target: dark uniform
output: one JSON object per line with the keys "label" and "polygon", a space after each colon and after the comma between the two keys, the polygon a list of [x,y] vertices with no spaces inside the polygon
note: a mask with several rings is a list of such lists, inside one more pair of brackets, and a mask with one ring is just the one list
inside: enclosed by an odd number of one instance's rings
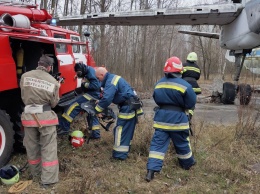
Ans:
{"label": "dark uniform", "polygon": [[187,62],[183,64],[184,72],[183,70],[182,78],[188,82],[192,87],[194,91],[197,95],[200,94],[201,94],[201,89],[196,81],[200,79],[200,77],[201,71],[199,67],[195,62],[187,61]]}
{"label": "dark uniform", "polygon": [[[70,104],[70,105],[65,111],[62,115],[62,116],[59,120],[59,127],[61,130],[60,134],[58,131],[58,135],[63,133],[67,134],[68,133],[70,128],[70,124],[73,120],[80,112],[82,110],[80,106],[83,103],[87,102],[91,100],[98,100],[100,97],[100,89],[101,85],[99,80],[96,77],[94,68],[84,65],[85,70],[86,74],[82,75],[84,76],[83,78],[85,81],[82,85],[83,90],[85,90],[85,93]],[[100,138],[100,130],[98,118],[96,116],[92,117],[88,116],[87,119],[89,126],[90,124],[91,119],[93,119],[92,128],[92,138],[96,139]]]}
{"label": "dark uniform", "polygon": [[[184,70],[182,76],[182,78],[188,82],[192,87],[196,95],[201,94],[201,88],[200,88],[198,83],[197,82],[200,78],[201,71],[199,67],[195,62],[189,61],[187,59],[187,62],[183,64]],[[191,119],[192,115],[193,117],[195,107],[194,107],[189,110],[190,119]]]}
{"label": "dark uniform", "polygon": [[194,107],[196,102],[196,95],[193,90],[191,86],[184,80],[180,78],[170,78],[164,77],[156,84],[153,95],[154,100],[159,107],[155,112],[154,121],[153,127],[155,128],[155,132],[151,142],[149,156],[147,165],[147,169],[158,172],[162,169],[163,161],[171,139],[174,145],[179,162],[182,168],[189,169],[195,162],[192,153],[189,138],[189,122],[185,110]]}
{"label": "dark uniform", "polygon": [[104,89],[103,96],[94,109],[99,113],[100,113],[112,103],[117,104],[119,109],[119,113],[117,117],[117,123],[114,129],[114,138],[113,157],[122,160],[126,159],[130,148],[132,138],[133,138],[136,122],[137,124],[137,115],[144,114],[141,108],[135,111],[131,109],[129,102],[130,98],[135,96],[133,89],[130,86],[123,78],[117,75],[111,74],[107,71],[101,85]]}

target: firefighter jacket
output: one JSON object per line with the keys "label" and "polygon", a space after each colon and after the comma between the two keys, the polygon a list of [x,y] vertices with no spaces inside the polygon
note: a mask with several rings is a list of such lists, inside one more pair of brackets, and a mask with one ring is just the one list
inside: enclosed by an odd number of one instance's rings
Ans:
{"label": "firefighter jacket", "polygon": [[[55,112],[50,109],[54,108],[58,104],[59,98],[59,89],[60,85],[43,67],[39,66],[36,70],[34,70],[27,72],[22,75],[20,84],[21,92],[21,96],[23,101],[25,105],[44,105],[50,108],[45,111],[44,109],[42,113],[31,114],[23,112],[21,119],[23,126],[28,127],[39,127],[39,122],[43,126],[52,126],[58,124],[58,120],[57,116]],[[36,114],[36,119],[35,117]]]}
{"label": "firefighter jacket", "polygon": [[95,69],[89,66],[87,66],[87,72],[84,76],[84,82],[82,84],[83,89],[85,93],[90,95],[90,96],[95,98],[98,99],[100,98],[100,92],[101,84],[100,82],[95,75]]}
{"label": "firefighter jacket", "polygon": [[[102,112],[105,108],[107,108],[111,103],[118,104],[116,105],[121,104],[130,99],[130,97],[134,97],[135,95],[133,90],[126,80],[124,79],[120,76],[112,74],[108,72],[107,72],[100,86],[104,88],[102,100],[101,98],[98,104],[97,104],[95,108],[98,113]],[[133,117],[135,116],[133,113]]]}
{"label": "firefighter jacket", "polygon": [[155,86],[153,96],[155,103],[160,107],[155,110],[154,122],[153,126],[154,128],[169,131],[180,131],[189,129],[189,123],[188,118],[184,110],[190,109],[195,106],[196,100],[196,95],[192,88],[190,84],[189,84],[184,80],[180,78],[170,78],[164,77],[160,80],[159,80]]}
{"label": "firefighter jacket", "polygon": [[196,94],[200,94],[201,93],[201,89],[196,81],[200,79],[200,77],[201,71],[198,65],[194,62],[187,61],[187,62],[183,64],[184,70],[182,76],[182,78],[186,80],[189,84],[191,84],[193,89]]}

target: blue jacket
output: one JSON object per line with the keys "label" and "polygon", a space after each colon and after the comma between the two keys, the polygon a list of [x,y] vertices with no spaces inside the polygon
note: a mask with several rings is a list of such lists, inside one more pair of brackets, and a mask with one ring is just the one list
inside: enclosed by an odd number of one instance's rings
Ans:
{"label": "blue jacket", "polygon": [[100,100],[95,109],[96,109],[97,112],[101,112],[111,104],[111,103],[118,104],[122,103],[129,99],[130,97],[135,96],[133,90],[126,80],[124,79],[120,76],[107,72],[101,84],[101,87],[105,88],[104,89],[103,97]]}
{"label": "blue jacket", "polygon": [[86,81],[84,85],[84,88],[86,88],[85,93],[90,95],[95,98],[98,99],[100,98],[100,92],[101,84],[100,82],[95,75],[95,69],[90,66],[85,67],[87,68],[87,72],[85,76],[83,77],[87,80]]}
{"label": "blue jacket", "polygon": [[[153,97],[155,102],[158,106],[167,105],[176,106],[184,109],[182,110],[190,109],[194,107],[196,103],[196,95],[191,86],[191,85],[184,80],[180,78],[170,78],[164,77],[160,80],[159,80],[155,86]],[[184,111],[180,111],[165,109],[161,108],[156,110],[154,118],[154,123],[153,128],[160,129],[170,131],[176,131],[189,129],[189,123],[187,115]]]}

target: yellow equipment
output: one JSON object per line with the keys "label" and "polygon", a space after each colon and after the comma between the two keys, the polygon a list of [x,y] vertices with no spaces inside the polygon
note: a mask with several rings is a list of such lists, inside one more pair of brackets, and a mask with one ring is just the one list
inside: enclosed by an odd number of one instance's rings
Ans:
{"label": "yellow equipment", "polygon": [[19,77],[22,73],[22,70],[24,58],[24,50],[21,46],[18,51],[16,53],[16,57],[17,65],[16,63],[17,67],[17,74]]}

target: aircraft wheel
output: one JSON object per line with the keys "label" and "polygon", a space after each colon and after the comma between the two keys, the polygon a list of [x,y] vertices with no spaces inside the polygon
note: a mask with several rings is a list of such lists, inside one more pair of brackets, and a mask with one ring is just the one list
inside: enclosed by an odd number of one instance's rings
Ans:
{"label": "aircraft wheel", "polygon": [[251,99],[252,93],[252,89],[250,85],[248,84],[240,84],[239,87],[240,105],[248,105]]}
{"label": "aircraft wheel", "polygon": [[12,151],[13,151],[14,137],[14,133],[11,121],[10,122],[10,117],[7,115],[5,111],[0,110],[0,168],[6,164],[10,159]]}
{"label": "aircraft wheel", "polygon": [[223,82],[223,93],[221,97],[221,102],[224,104],[234,104],[234,101],[236,96],[236,92],[235,85],[229,82],[225,82],[224,84]]}

